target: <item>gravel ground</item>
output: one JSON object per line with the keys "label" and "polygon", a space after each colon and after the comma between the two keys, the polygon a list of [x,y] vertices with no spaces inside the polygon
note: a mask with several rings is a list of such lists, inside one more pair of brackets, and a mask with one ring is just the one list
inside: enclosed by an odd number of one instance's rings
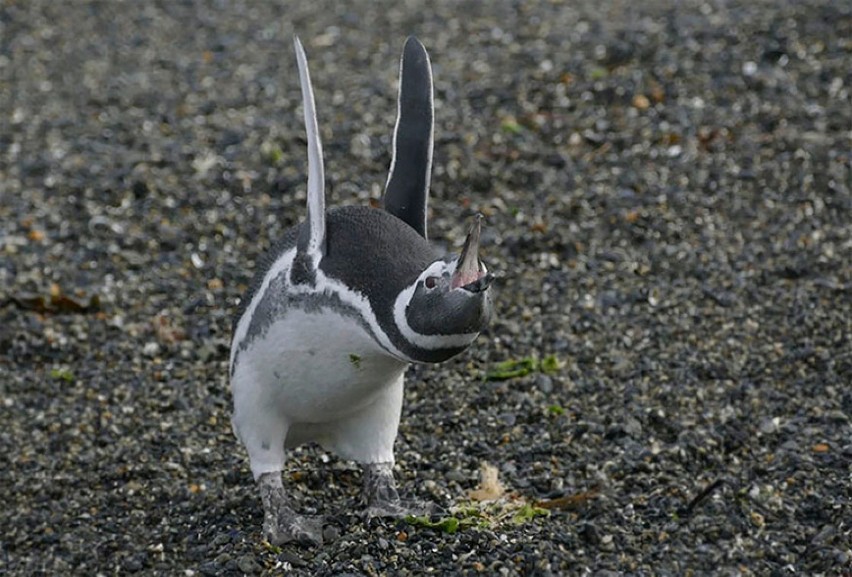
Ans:
{"label": "gravel ground", "polygon": [[[852,572],[852,199],[850,191],[852,3],[828,1],[538,2],[454,3],[311,1],[295,9],[282,2],[129,2],[0,0],[0,491],[0,574],[358,574],[837,575]],[[302,509],[331,515],[322,549],[273,548],[260,541],[261,508],[244,453],[230,431],[226,368],[231,318],[260,253],[304,212],[306,157],[291,36],[302,36],[311,62],[325,147],[330,204],[369,203],[379,198],[388,166],[399,52],[407,34],[416,33],[431,51],[436,79],[436,145],[430,232],[438,240],[457,247],[475,210],[487,214],[486,259],[502,276],[496,295],[496,321],[470,351],[445,365],[412,367],[397,451],[399,477],[408,493],[449,507],[466,502],[484,461],[495,466],[514,503],[547,504],[551,513],[521,522],[492,518],[454,533],[404,523],[356,518],[360,470],[311,446],[295,451],[285,473]],[[480,375],[500,361],[551,355],[560,362],[556,370],[485,383]]]}

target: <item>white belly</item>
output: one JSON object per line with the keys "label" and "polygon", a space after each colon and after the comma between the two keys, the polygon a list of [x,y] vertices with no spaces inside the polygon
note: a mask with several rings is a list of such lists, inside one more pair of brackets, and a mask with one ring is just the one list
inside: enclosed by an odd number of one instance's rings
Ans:
{"label": "white belly", "polygon": [[356,413],[370,404],[405,371],[407,364],[392,357],[377,345],[356,321],[320,310],[310,313],[292,308],[271,325],[265,335],[254,340],[247,349],[240,352],[232,381],[235,396],[248,397],[260,402],[269,409],[274,408],[288,425],[329,423]]}

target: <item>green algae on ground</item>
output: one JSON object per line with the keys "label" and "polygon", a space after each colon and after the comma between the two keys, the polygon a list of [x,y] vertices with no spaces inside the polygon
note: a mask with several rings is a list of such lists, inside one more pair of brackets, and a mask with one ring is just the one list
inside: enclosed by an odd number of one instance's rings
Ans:
{"label": "green algae on ground", "polygon": [[416,516],[410,515],[405,518],[406,522],[413,526],[434,530],[449,534],[454,534],[464,529],[473,528],[493,529],[505,524],[520,525],[531,522],[538,517],[549,517],[550,511],[545,508],[536,506],[521,498],[516,499],[502,499],[492,502],[469,502],[453,508],[450,515],[433,521],[428,516]]}
{"label": "green algae on ground", "polygon": [[54,379],[61,380],[69,383],[73,382],[75,378],[73,374],[70,370],[61,368],[55,368],[50,370],[50,377]]}
{"label": "green algae on ground", "polygon": [[539,372],[547,374],[552,374],[556,372],[561,368],[562,364],[555,355],[548,355],[541,359],[532,356],[519,359],[511,359],[497,363],[490,369],[484,373],[483,378],[486,381],[498,381],[511,379],[525,376],[534,372]]}

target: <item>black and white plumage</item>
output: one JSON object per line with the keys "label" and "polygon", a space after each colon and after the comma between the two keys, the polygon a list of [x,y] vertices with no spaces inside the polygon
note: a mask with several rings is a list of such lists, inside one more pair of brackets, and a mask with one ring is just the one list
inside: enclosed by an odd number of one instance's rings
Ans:
{"label": "black and white plumage", "polygon": [[265,513],[264,534],[272,541],[320,541],[321,528],[293,512],[286,502],[280,476],[286,449],[312,440],[343,457],[366,464],[365,498],[373,514],[403,514],[392,479],[393,449],[401,412],[404,373],[410,362],[440,362],[460,353],[475,339],[490,317],[489,287],[492,278],[478,257],[480,221],[477,217],[459,257],[440,255],[427,239],[426,218],[433,143],[433,112],[431,68],[425,48],[413,37],[406,42],[401,63],[398,118],[395,129],[393,158],[384,199],[384,210],[365,207],[343,207],[325,211],[323,159],[312,89],[304,51],[299,40],[295,39],[308,144],[308,215],[304,222],[288,230],[260,264],[251,287],[239,306],[231,349],[230,372],[234,403],[233,423],[236,434],[248,450],[253,475],[260,484]]}

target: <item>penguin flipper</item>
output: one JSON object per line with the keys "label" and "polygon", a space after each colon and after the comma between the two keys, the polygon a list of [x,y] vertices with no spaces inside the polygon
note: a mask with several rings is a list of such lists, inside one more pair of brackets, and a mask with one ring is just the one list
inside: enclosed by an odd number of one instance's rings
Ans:
{"label": "penguin flipper", "polygon": [[321,139],[319,135],[314,96],[307,61],[303,47],[297,35],[294,39],[303,103],[305,127],[307,139],[308,164],[307,201],[308,218],[297,241],[297,260],[305,261],[305,256],[311,263],[311,268],[315,271],[325,253],[326,243],[325,201],[324,192],[324,171]]}
{"label": "penguin flipper", "polygon": [[427,238],[427,208],[433,151],[434,115],[433,89],[431,65],[427,51],[416,37],[410,36],[405,43],[400,65],[400,81],[398,103],[398,114],[393,139],[393,154],[383,202],[385,210],[407,223],[423,237]]}

